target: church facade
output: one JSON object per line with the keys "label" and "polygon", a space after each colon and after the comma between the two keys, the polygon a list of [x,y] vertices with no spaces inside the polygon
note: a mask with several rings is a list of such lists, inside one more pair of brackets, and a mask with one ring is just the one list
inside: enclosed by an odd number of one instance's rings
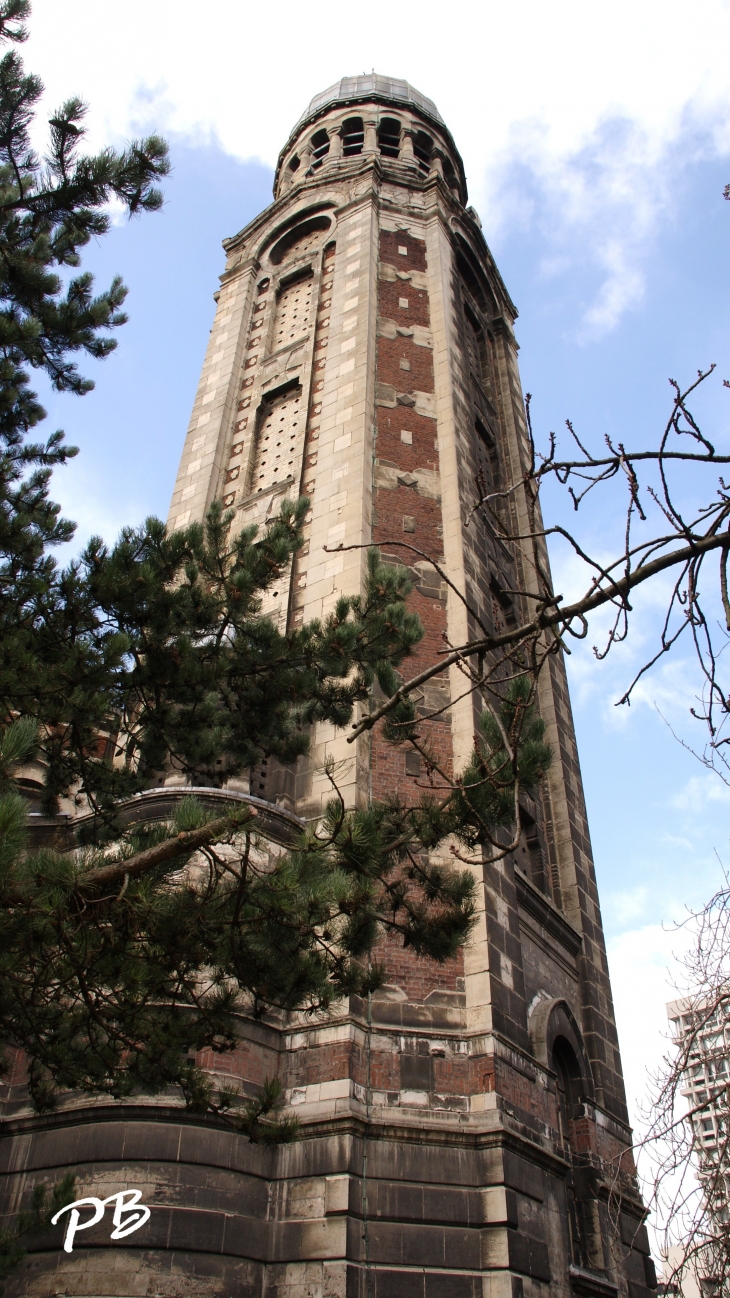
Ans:
{"label": "church facade", "polygon": [[[366,1003],[355,997],[325,1018],[242,1020],[242,1044],[234,1056],[201,1059],[215,1076],[253,1092],[266,1076],[279,1076],[301,1132],[295,1144],[263,1150],[224,1128],[184,1114],[172,1101],[129,1104],[70,1102],[51,1119],[14,1111],[4,1122],[0,1170],[17,1195],[31,1182],[74,1170],[83,1194],[101,1198],[137,1188],[151,1213],[142,1228],[115,1244],[102,1222],[77,1239],[73,1254],[36,1250],[8,1292],[41,1295],[292,1298],[646,1298],[656,1284],[630,1155],[631,1139],[577,752],[562,657],[551,655],[539,681],[539,707],[555,757],[538,798],[522,798],[519,850],[479,871],[477,924],[463,955],[441,967],[384,943],[387,983]],[[485,624],[503,628],[521,613],[511,592],[530,587],[532,541],[510,548],[472,510],[479,482],[500,489],[519,479],[527,448],[512,304],[468,200],[462,160],[434,104],[405,82],[374,75],[345,79],[314,98],[280,153],[272,205],[227,243],[216,313],[170,509],[171,527],[202,519],[214,499],[235,511],[235,526],[264,525],[287,497],[309,496],[304,547],[263,610],[285,628],[328,614],[339,595],[361,591],[369,542],[413,570],[412,603],[426,629],[412,672],[472,634],[467,607],[427,561],[434,558]],[[291,770],[264,763],[237,792],[269,804],[273,839],[316,815],[331,790],[323,766],[331,757],[348,806],[390,794],[415,797],[423,776],[418,756],[387,746],[373,730],[348,745],[347,734],[319,726],[310,753]],[[450,769],[458,772],[472,750],[475,704],[454,669],[424,691],[430,739]],[[157,800],[176,797],[174,777]]]}

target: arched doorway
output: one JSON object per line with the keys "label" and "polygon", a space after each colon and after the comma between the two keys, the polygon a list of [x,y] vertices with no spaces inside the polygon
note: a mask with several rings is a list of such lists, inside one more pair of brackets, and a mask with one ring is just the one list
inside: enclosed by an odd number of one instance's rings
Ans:
{"label": "arched doorway", "polygon": [[571,1259],[573,1266],[595,1272],[606,1272],[607,1261],[602,1224],[602,1206],[599,1201],[598,1180],[588,1136],[587,1106],[593,1101],[593,1080],[580,1029],[565,1000],[543,1001],[534,1012],[530,1027],[536,1056],[555,1074],[559,1139],[569,1168],[566,1178],[566,1193]]}

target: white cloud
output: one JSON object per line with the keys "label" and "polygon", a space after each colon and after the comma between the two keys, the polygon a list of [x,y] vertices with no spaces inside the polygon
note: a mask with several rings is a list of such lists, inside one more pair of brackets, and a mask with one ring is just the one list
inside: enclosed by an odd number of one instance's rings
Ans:
{"label": "white cloud", "polygon": [[690,810],[694,813],[698,812],[707,802],[730,802],[730,789],[717,776],[710,772],[705,772],[701,775],[691,777],[680,791],[671,800],[671,805],[681,810]]}
{"label": "white cloud", "polygon": [[730,35],[730,11],[723,0],[699,0],[692,8],[677,0],[616,0],[611,6],[587,6],[579,0],[559,0],[549,7],[536,0],[506,6],[494,0],[456,0],[446,21],[434,0],[419,7],[418,19],[398,20],[386,0],[372,0],[365,24],[361,11],[323,0],[315,12],[293,0],[280,0],[273,24],[271,7],[221,0],[210,19],[190,0],[131,0],[124,6],[99,5],[95,0],[77,0],[72,13],[54,0],[35,0],[29,62],[45,78],[51,108],[72,92],[90,100],[94,144],[154,126],[200,141],[215,138],[233,156],[272,162],[312,95],[346,74],[372,69],[406,78],[435,100],[463,153],[475,200],[490,238],[510,224],[540,222],[550,232],[555,264],[586,258],[596,283],[583,312],[582,334],[588,339],[606,332],[640,298],[643,286],[642,264],[653,229],[683,168],[699,157],[730,150],[729,69],[725,53]]}
{"label": "white cloud", "polygon": [[643,277],[637,267],[631,265],[629,249],[617,239],[612,239],[603,247],[599,260],[605,268],[605,278],[591,306],[583,314],[583,336],[585,340],[599,338],[612,330],[626,311],[640,301],[644,287]]}
{"label": "white cloud", "polygon": [[605,918],[611,921],[613,927],[623,928],[643,917],[651,900],[651,895],[646,885],[607,894],[604,898],[602,907]]}
{"label": "white cloud", "polygon": [[[678,961],[691,943],[691,934],[688,928],[673,928],[669,920],[664,927],[661,923],[649,924],[623,932],[608,944],[608,956],[618,1031],[628,1100],[633,1121],[639,1124],[641,1107],[648,1101],[650,1076],[658,1069],[669,1046],[666,1003],[677,996],[677,980],[681,972]],[[678,904],[675,911],[681,917],[682,909]],[[671,914],[670,906],[665,906],[665,913]]]}

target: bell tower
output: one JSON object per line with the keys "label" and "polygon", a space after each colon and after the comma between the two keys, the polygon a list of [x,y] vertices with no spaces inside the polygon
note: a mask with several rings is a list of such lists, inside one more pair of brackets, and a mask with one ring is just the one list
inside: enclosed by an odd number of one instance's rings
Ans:
{"label": "bell tower", "polygon": [[[301,1126],[297,1143],[267,1150],[181,1111],[173,1102],[66,1109],[52,1144],[48,1123],[29,1121],[16,1171],[72,1166],[86,1195],[99,1183],[144,1188],[150,1222],[119,1245],[103,1238],[52,1265],[40,1256],[26,1293],[298,1298],[646,1298],[655,1281],[630,1152],[631,1140],[584,799],[563,661],[551,654],[540,681],[539,705],[555,758],[538,799],[522,798],[522,844],[512,856],[478,870],[478,923],[463,955],[441,967],[384,942],[388,982],[367,1004],[355,997],[325,1017],[243,1021],[239,1051],[200,1060],[215,1076],[254,1092],[265,1076],[278,1075]],[[506,488],[521,477],[527,445],[514,331],[516,312],[468,199],[462,159],[435,105],[404,81],[373,75],[343,79],[313,99],[279,154],[272,205],[224,245],[226,256],[211,335],[170,508],[171,528],[201,519],[216,498],[235,511],[235,525],[266,524],[286,497],[309,496],[304,547],[264,609],[284,628],[326,615],[340,595],[361,591],[367,543],[413,570],[413,604],[426,629],[412,672],[434,661],[445,641],[461,644],[474,633],[466,606],[428,561],[434,559],[484,624],[498,629],[521,615],[513,591],[529,589],[535,558],[528,541],[510,549],[471,508],[480,482]],[[413,797],[422,774],[419,757],[385,745],[376,728],[355,740],[322,724],[294,770],[263,763],[237,791],[270,803],[272,825],[315,817],[330,791],[323,764],[334,757],[340,789],[351,807],[391,793]],[[476,706],[456,668],[427,685],[421,702],[431,743],[449,768],[458,773],[471,751]]]}

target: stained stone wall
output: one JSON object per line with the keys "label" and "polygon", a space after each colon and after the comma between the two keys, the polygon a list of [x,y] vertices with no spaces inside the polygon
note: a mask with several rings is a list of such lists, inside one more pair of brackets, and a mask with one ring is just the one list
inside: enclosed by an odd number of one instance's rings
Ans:
{"label": "stained stone wall", "polygon": [[[388,981],[368,1005],[355,998],[323,1019],[295,1016],[242,1023],[242,1044],[232,1056],[200,1056],[212,1076],[252,1094],[266,1077],[279,1076],[302,1135],[296,1145],[269,1150],[253,1146],[215,1122],[185,1115],[173,1095],[147,1104],[116,1105],[72,1096],[52,1118],[28,1113],[20,1061],[5,1087],[0,1163],[5,1209],[12,1218],[38,1180],[74,1170],[81,1195],[140,1188],[152,1214],[146,1226],[114,1245],[104,1222],[79,1237],[73,1255],[60,1252],[60,1231],[36,1240],[9,1293],[34,1295],[195,1295],[225,1298],[566,1298],[570,1294],[643,1298],[655,1283],[635,1178],[598,899],[564,666],[553,656],[540,684],[539,703],[555,758],[539,797],[523,800],[523,838],[514,856],[478,869],[478,923],[463,954],[441,967],[383,942]],[[412,669],[474,632],[463,604],[427,561],[434,558],[486,625],[502,628],[522,613],[508,592],[534,585],[536,554],[526,545],[511,552],[470,508],[483,485],[510,486],[527,454],[512,304],[468,201],[461,159],[434,105],[403,81],[366,77],[347,79],[315,99],[281,152],[272,205],[226,244],[217,310],[170,509],[172,527],[200,518],[216,497],[235,511],[236,525],[264,524],[287,496],[309,496],[304,548],[265,606],[282,627],[325,615],[340,594],[360,591],[368,542],[412,568],[415,608],[426,629]],[[425,777],[417,758],[385,746],[377,731],[352,743],[330,726],[317,727],[309,757],[287,771],[270,762],[252,772],[250,794],[277,804],[290,825],[317,815],[329,790],[323,759],[336,759],[339,783],[351,807],[392,792],[415,797]],[[457,671],[430,685],[422,701],[431,741],[445,772],[458,771],[467,759],[477,718]],[[517,492],[503,509],[524,522],[524,503]]]}

